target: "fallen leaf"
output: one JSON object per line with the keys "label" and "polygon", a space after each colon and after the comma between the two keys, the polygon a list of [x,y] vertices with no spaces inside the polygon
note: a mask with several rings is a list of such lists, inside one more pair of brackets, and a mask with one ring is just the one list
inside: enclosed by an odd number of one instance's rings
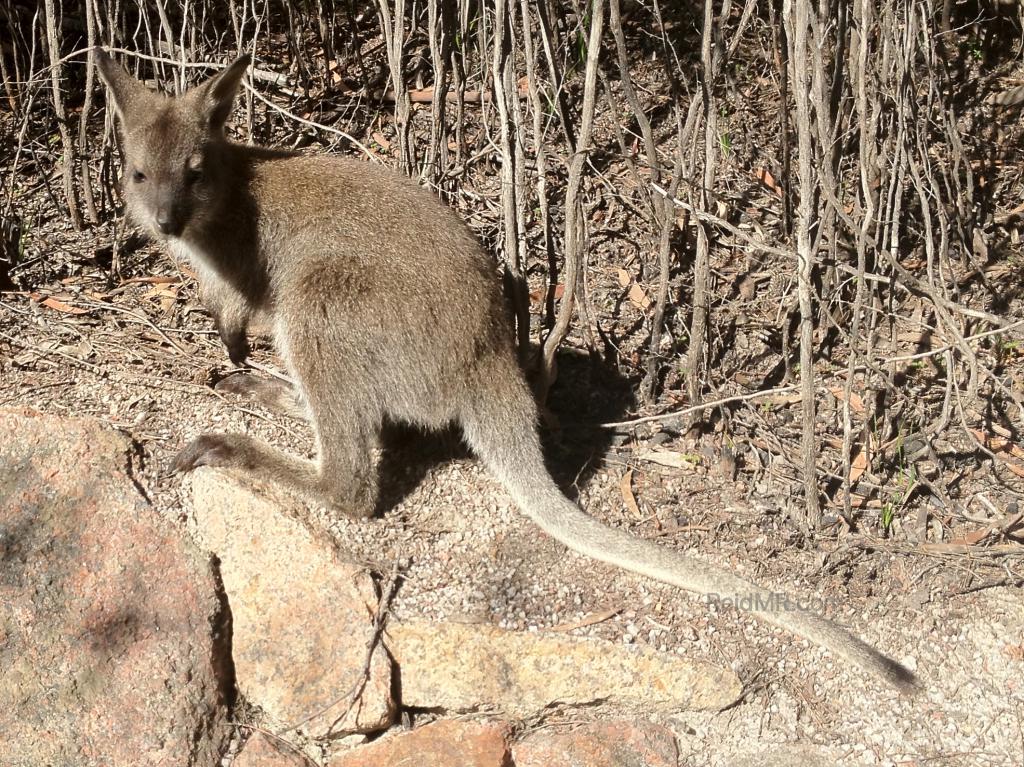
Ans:
{"label": "fallen leaf", "polygon": [[643,517],[631,488],[633,473],[633,469],[628,469],[619,482],[619,487],[623,500],[626,505],[636,518],[642,519]]}
{"label": "fallen leaf", "polygon": [[639,308],[646,310],[651,306],[652,301],[640,285],[634,281],[626,270],[619,268],[617,274],[620,286],[629,288],[627,296],[632,303]]}
{"label": "fallen leaf", "polygon": [[167,287],[154,286],[141,297],[143,298],[160,299],[164,299],[168,298],[172,299],[176,299],[178,295],[177,286],[169,288]]}
{"label": "fallen leaf", "polygon": [[631,302],[639,308],[646,310],[650,308],[652,302],[643,289],[638,284],[634,283],[629,290],[628,296]]}
{"label": "fallen leaf", "polygon": [[636,458],[671,468],[690,468],[701,463],[702,457],[698,454],[690,454],[658,448],[650,448],[637,451]]}
{"label": "fallen leaf", "polygon": [[760,167],[754,170],[754,177],[767,188],[775,193],[779,198],[783,198],[783,191],[772,174],[765,167]]}
{"label": "fallen leaf", "polygon": [[[123,284],[173,284],[182,282],[178,275],[155,275],[153,276],[144,276],[128,278],[121,283]],[[183,270],[191,276],[195,276],[193,272]]]}
{"label": "fallen leaf", "polygon": [[90,310],[75,307],[53,297],[46,296],[34,292],[29,294],[31,299],[53,310],[68,314],[77,315],[86,314]]}
{"label": "fallen leaf", "polygon": [[992,527],[985,527],[973,531],[959,538],[953,539],[948,543],[955,545],[975,545],[989,536],[992,531]]}
{"label": "fallen leaf", "polygon": [[768,405],[789,405],[801,402],[802,398],[802,394],[791,394],[789,395],[780,395],[762,398],[761,402]]}
{"label": "fallen leaf", "polygon": [[745,300],[750,300],[755,296],[757,284],[755,280],[749,275],[744,275],[740,280],[738,284],[738,292],[740,297]]}
{"label": "fallen leaf", "polygon": [[565,632],[597,624],[608,620],[618,614],[622,608],[615,608],[613,609],[591,613],[585,616],[580,620],[576,622],[559,624],[550,628],[551,631],[560,632]]}
{"label": "fallen leaf", "polygon": [[868,465],[867,451],[858,448],[851,461],[850,480],[851,484],[856,483],[864,473]]}
{"label": "fallen leaf", "polygon": [[[543,300],[547,292],[543,290],[533,290],[529,295],[532,302],[539,303]],[[555,286],[554,293],[554,299],[559,300],[564,296],[564,284],[560,283]]]}
{"label": "fallen leaf", "polygon": [[971,431],[978,440],[992,451],[999,452],[1007,452],[1015,457],[1024,458],[1024,449],[1015,443],[1008,439],[990,436],[979,430],[972,429]]}
{"label": "fallen leaf", "polygon": [[[863,414],[865,410],[863,398],[855,392],[851,391],[849,402],[851,409],[858,414]],[[845,392],[843,387],[835,386],[828,390],[842,403],[845,399]]]}
{"label": "fallen leaf", "polygon": [[881,500],[876,498],[871,498],[855,493],[850,494],[852,508],[881,508],[882,504]]}
{"label": "fallen leaf", "polygon": [[[971,429],[970,431],[979,442],[994,453],[1008,454],[1017,458],[1024,458],[1024,449],[1010,440],[985,434],[981,430]],[[1004,458],[1003,462],[1006,467],[1018,477],[1024,477],[1024,467],[1014,461]]]}

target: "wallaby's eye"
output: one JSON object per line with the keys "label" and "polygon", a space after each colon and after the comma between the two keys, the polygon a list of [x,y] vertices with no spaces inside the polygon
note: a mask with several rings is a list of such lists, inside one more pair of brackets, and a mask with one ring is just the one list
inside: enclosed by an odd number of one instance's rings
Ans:
{"label": "wallaby's eye", "polygon": [[142,172],[138,170],[134,170],[132,173],[132,181],[135,183],[143,183],[146,179],[146,175]]}
{"label": "wallaby's eye", "polygon": [[203,176],[203,157],[201,153],[196,153],[189,157],[185,169],[185,180],[187,185],[192,185],[200,181]]}

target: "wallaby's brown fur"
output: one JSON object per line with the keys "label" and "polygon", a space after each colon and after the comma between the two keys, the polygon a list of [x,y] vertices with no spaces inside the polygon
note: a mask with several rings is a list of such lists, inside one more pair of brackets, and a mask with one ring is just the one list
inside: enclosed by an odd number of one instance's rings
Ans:
{"label": "wallaby's brown fur", "polygon": [[537,432],[535,403],[517,362],[510,319],[495,265],[457,215],[409,179],[381,167],[339,156],[307,156],[232,144],[222,131],[249,60],[247,56],[177,99],[150,92],[103,53],[99,67],[120,118],[126,159],[124,191],[129,215],[198,271],[202,294],[234,362],[247,356],[246,327],[259,314],[271,323],[277,346],[299,388],[295,393],[277,383],[240,379],[224,388],[249,391],[265,401],[308,416],[315,431],[318,460],[309,462],[283,453],[244,434],[204,434],[182,450],[174,462],[180,472],[207,465],[242,468],[270,478],[349,515],[363,518],[374,512],[378,489],[370,455],[386,417],[436,429],[457,422],[473,450],[503,483],[519,506],[546,532],[585,555],[703,594],[745,598],[759,617],[819,643],[903,690],[914,688],[914,675],[838,626],[811,612],[781,609],[776,596],[721,569],[600,524],[563,496],[546,469]]}

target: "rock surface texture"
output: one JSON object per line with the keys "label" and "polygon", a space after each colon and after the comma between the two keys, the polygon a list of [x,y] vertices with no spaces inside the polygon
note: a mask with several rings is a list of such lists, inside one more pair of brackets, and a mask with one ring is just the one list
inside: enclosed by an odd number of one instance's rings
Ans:
{"label": "rock surface texture", "polygon": [[515,767],[638,767],[678,767],[679,753],[675,738],[671,731],[647,722],[614,721],[587,724],[568,730],[541,730],[528,736],[514,745],[512,751]]}
{"label": "rock surface texture", "polygon": [[811,767],[834,767],[838,764],[853,763],[854,755],[837,749],[811,745],[765,744],[752,751],[730,757],[731,767]]}
{"label": "rock surface texture", "polygon": [[29,411],[0,410],[0,725],[0,761],[5,767],[154,765],[203,767],[217,765],[230,728],[225,726],[225,691],[230,681],[227,630],[211,561],[152,509],[132,480],[133,456],[128,438],[96,421],[50,417]]}
{"label": "rock surface texture", "polygon": [[295,749],[272,739],[260,732],[255,732],[246,742],[240,753],[236,756],[232,763],[232,767],[310,767],[311,762]]}
{"label": "rock surface texture", "polygon": [[375,585],[366,570],[341,559],[326,541],[314,537],[298,518],[302,505],[267,489],[211,469],[199,469],[192,478],[194,516],[201,544],[217,555],[234,625],[233,653],[238,687],[249,701],[262,707],[275,727],[299,725],[314,738],[350,732],[374,732],[388,727],[393,715],[390,662],[382,645],[378,645],[369,664],[369,679],[365,679],[367,647],[374,633],[373,619],[377,604]]}
{"label": "rock surface texture", "polygon": [[740,691],[739,679],[729,670],[647,649],[630,649],[605,641],[577,640],[557,634],[515,633],[480,624],[409,622],[390,622],[385,640],[401,672],[402,705],[417,708],[437,708],[457,712],[487,710],[515,716],[532,716],[553,703],[584,705],[600,702],[612,708],[649,712],[676,712],[682,710],[719,710],[737,701]]}
{"label": "rock surface texture", "polygon": [[509,732],[506,725],[445,720],[441,720],[408,732],[385,738],[337,756],[328,763],[328,767],[511,767],[507,740]]}

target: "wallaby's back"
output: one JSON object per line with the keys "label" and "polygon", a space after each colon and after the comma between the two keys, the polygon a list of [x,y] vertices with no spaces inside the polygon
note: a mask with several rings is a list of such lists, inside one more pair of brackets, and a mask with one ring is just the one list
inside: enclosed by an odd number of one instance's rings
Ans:
{"label": "wallaby's back", "polygon": [[481,356],[514,354],[508,316],[495,261],[486,255],[463,221],[422,187],[386,168],[344,157],[298,157],[263,159],[242,147],[231,147],[251,162],[250,188],[258,214],[261,249],[271,274],[271,302],[284,323],[303,326],[333,356],[355,355],[364,364],[359,372],[346,363],[345,374],[373,377],[368,386],[388,415],[436,427],[457,418],[457,403],[466,396]]}

